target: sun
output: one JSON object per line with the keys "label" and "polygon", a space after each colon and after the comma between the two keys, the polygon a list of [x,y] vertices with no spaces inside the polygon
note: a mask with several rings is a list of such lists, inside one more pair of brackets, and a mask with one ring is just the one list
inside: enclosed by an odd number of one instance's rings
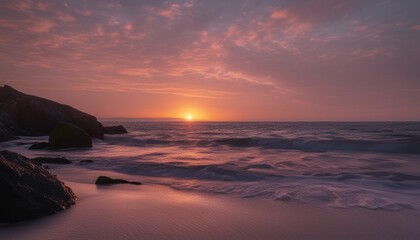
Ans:
{"label": "sun", "polygon": [[192,116],[193,115],[187,115],[185,118],[186,120],[191,121],[193,119]]}

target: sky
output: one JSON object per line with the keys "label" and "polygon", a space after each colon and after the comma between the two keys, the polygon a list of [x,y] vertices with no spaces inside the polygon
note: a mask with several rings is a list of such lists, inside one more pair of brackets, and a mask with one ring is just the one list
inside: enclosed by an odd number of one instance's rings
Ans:
{"label": "sky", "polygon": [[67,104],[101,118],[110,117],[182,117],[191,115],[193,119],[221,121],[317,121],[340,120],[344,121],[363,120],[420,120],[420,1],[416,0],[275,0],[207,0],[162,1],[158,0],[91,0],[53,1],[1,0],[0,5],[0,85],[6,84],[26,93],[47,98]]}

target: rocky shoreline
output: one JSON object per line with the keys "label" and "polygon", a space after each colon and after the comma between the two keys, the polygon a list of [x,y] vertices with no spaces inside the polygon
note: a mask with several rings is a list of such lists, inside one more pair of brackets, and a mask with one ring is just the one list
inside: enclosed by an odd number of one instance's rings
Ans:
{"label": "rocky shoreline", "polygon": [[[29,149],[34,150],[41,149],[48,150],[68,148],[92,148],[92,138],[104,139],[104,134],[123,134],[128,132],[123,126],[112,126],[104,127],[94,116],[80,111],[70,106],[62,104],[46,99],[22,93],[7,85],[0,87],[0,142],[17,139],[21,136],[36,136],[49,135],[49,141],[32,144]],[[46,170],[47,166],[41,164],[72,164],[70,160],[64,158],[50,157],[41,157],[30,159],[17,153],[1,150],[0,155],[0,223],[18,222],[53,214],[70,207],[76,203],[77,197],[70,188]],[[122,183],[141,184],[137,182],[130,182],[120,179],[110,179],[102,176],[101,180],[106,179],[105,184],[116,183]]]}

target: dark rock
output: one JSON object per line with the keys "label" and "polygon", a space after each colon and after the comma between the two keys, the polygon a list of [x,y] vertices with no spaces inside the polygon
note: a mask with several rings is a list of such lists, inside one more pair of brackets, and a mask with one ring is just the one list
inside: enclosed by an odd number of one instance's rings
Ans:
{"label": "dark rock", "polygon": [[75,204],[76,197],[72,190],[41,166],[35,163],[31,160],[19,154],[7,151],[0,151],[0,222],[16,222],[43,216],[50,215],[67,208]]}
{"label": "dark rock", "polygon": [[75,148],[88,147],[92,147],[92,140],[90,136],[82,129],[72,124],[66,123],[61,122],[53,129],[49,136],[49,144],[50,148],[55,149],[69,148],[73,147]]}
{"label": "dark rock", "polygon": [[105,126],[104,129],[105,134],[124,134],[129,132],[123,127],[125,126],[119,125],[117,126]]}
{"label": "dark rock", "polygon": [[14,128],[17,128],[16,123],[10,119],[10,117],[7,113],[0,111],[0,142],[5,141],[16,139],[15,135],[16,135]]}
{"label": "dark rock", "polygon": [[28,148],[32,150],[45,149],[49,148],[49,143],[47,142],[39,142],[41,143],[36,143],[31,145],[31,146]]}
{"label": "dark rock", "polygon": [[33,161],[41,163],[45,163],[49,164],[53,163],[58,164],[70,164],[73,162],[63,157],[36,157],[31,159],[33,160]]}
{"label": "dark rock", "polygon": [[12,132],[7,128],[1,125],[1,122],[0,125],[0,142],[13,140],[16,139],[16,138]]}
{"label": "dark rock", "polygon": [[81,160],[78,162],[83,163],[92,163],[95,161],[91,160]]}
{"label": "dark rock", "polygon": [[6,85],[4,87],[0,87],[0,139],[7,139],[11,137],[6,133],[12,133],[12,136],[19,135],[44,135],[49,134],[52,129],[60,122],[67,122],[77,126],[87,132],[92,137],[103,138],[104,130],[102,125],[95,117],[66,105],[60,104],[56,102],[42,98],[25,94],[24,94]]}
{"label": "dark rock", "polygon": [[121,179],[114,179],[104,176],[99,176],[96,181],[95,184],[100,185],[118,184],[128,184],[141,185],[141,183],[139,182],[133,182]]}

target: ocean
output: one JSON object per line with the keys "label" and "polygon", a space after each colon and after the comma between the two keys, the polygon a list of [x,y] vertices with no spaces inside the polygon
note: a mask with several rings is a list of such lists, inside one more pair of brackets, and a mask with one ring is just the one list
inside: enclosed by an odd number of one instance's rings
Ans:
{"label": "ocean", "polygon": [[[204,122],[186,121],[184,122],[107,122],[103,125],[124,125],[130,133],[122,135],[106,135],[105,140],[95,139],[93,149],[56,151],[28,151],[28,144],[46,139],[46,137],[25,137],[11,142],[1,143],[0,147],[21,153],[29,157],[42,156],[63,156],[88,169],[115,171],[139,177],[145,183],[166,185],[178,190],[197,191],[235,195],[246,198],[269,198],[277,201],[303,203],[324,207],[381,209],[395,211],[406,209],[419,209],[420,195],[420,122]],[[94,163],[79,163],[78,160],[94,160]]]}

